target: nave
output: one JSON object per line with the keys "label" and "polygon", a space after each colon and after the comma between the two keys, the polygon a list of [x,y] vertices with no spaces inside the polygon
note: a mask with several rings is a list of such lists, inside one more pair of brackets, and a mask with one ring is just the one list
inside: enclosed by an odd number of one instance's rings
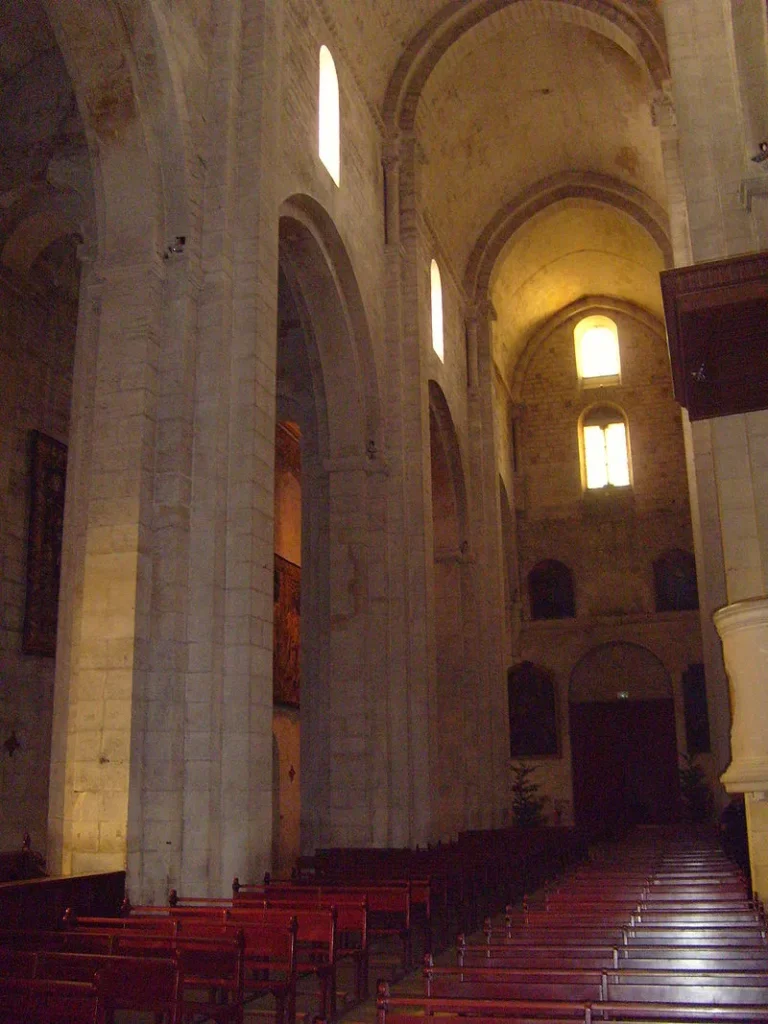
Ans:
{"label": "nave", "polygon": [[[290,881],[266,878],[262,884],[234,883],[231,899],[216,900],[171,892],[167,907],[133,907],[125,900],[118,916],[100,916],[70,909],[56,927],[24,927],[7,914],[0,940],[0,1021],[52,1022],[141,1021],[150,1013],[167,1022],[218,1020],[248,1024],[265,1018],[279,1024],[342,1020],[347,1024],[412,1024],[434,1014],[447,1021],[583,1022],[768,1021],[768,953],[764,909],[751,895],[742,872],[724,856],[713,832],[638,827],[628,839],[586,850],[568,830],[535,830],[529,835],[511,830],[470,834],[447,851],[336,851],[341,877],[333,877],[333,860],[308,858]],[[420,862],[433,867],[433,874],[409,877]]]}

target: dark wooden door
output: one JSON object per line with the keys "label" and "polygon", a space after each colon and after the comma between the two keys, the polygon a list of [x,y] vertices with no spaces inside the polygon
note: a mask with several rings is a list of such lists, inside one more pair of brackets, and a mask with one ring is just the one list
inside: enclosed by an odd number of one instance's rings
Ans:
{"label": "dark wooden door", "polygon": [[575,824],[597,833],[611,832],[626,825],[639,823],[656,824],[676,820],[679,816],[679,788],[673,700],[619,701],[570,704],[570,730],[573,772]]}

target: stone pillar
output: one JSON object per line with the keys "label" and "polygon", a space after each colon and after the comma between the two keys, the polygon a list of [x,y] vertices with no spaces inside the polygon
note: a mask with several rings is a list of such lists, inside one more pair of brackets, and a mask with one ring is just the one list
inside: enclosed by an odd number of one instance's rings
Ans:
{"label": "stone pillar", "polygon": [[506,563],[502,540],[497,451],[494,417],[492,330],[495,312],[491,303],[487,300],[469,311],[467,320],[469,421],[471,482],[470,497],[476,626],[475,658],[479,684],[477,733],[473,739],[475,791],[481,795],[477,825],[484,828],[499,826],[504,823],[509,773],[509,758],[504,653],[504,584],[502,574]]}
{"label": "stone pillar", "polygon": [[56,700],[57,719],[51,775],[51,849],[53,869],[72,873],[128,867],[131,880],[139,876],[145,841],[142,813],[142,780],[149,768],[144,747],[146,686],[150,624],[152,495],[157,397],[157,374],[164,268],[159,259],[141,266],[96,266],[86,275],[79,337],[73,418],[74,474],[68,488],[68,507],[65,601],[61,633],[63,645]]}
{"label": "stone pillar", "polygon": [[[749,635],[756,644],[755,628],[744,630],[741,602],[763,598],[768,590],[768,521],[765,512],[768,484],[765,468],[768,455],[768,414],[760,412],[695,422],[684,421],[701,602],[709,706],[717,767],[721,770],[728,764],[728,730],[730,725],[733,762],[722,778],[727,789],[761,793],[764,788],[744,774],[745,758],[760,758],[759,741],[754,732],[745,733],[739,722],[759,700],[756,674],[745,671],[745,659],[728,652],[733,639],[741,651]],[[749,112],[744,106],[745,92],[739,66],[745,36],[743,20],[748,7],[758,12],[758,4],[737,5],[717,0],[664,0],[663,11],[669,53],[678,149],[672,152],[671,122],[662,138],[668,182],[671,186],[672,235],[677,266],[753,251],[761,246],[760,220],[740,200],[740,183],[753,172],[750,163]],[[713,610],[727,601],[731,604],[716,615],[729,665],[730,700],[735,717],[731,726],[723,664],[710,623]],[[759,813],[750,814],[753,853],[759,849]],[[759,55],[764,66],[768,58],[764,51]],[[759,6],[759,18],[764,21],[765,11]],[[684,198],[688,231],[681,203]],[[738,24],[732,19],[738,5]],[[742,623],[733,634],[734,622]]]}
{"label": "stone pillar", "polygon": [[721,779],[729,792],[745,794],[753,889],[763,901],[768,898],[768,685],[768,598],[753,598],[728,605],[715,613],[714,620],[722,641],[726,669],[730,683],[733,720],[731,733],[732,761]]}
{"label": "stone pillar", "polygon": [[387,454],[388,469],[387,546],[389,589],[389,688],[391,820],[390,845],[418,845],[432,839],[432,800],[430,767],[434,762],[433,727],[435,678],[434,635],[430,611],[432,547],[429,483],[430,479],[428,402],[424,376],[418,300],[418,216],[417,205],[419,158],[417,140],[411,135],[391,140],[386,149],[387,203],[386,271],[387,275],[386,364]]}

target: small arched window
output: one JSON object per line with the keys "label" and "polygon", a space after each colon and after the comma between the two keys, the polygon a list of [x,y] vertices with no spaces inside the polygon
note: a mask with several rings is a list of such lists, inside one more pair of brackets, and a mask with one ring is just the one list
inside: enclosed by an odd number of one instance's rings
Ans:
{"label": "small arched window", "polygon": [[328,48],[324,45],[320,47],[319,60],[319,102],[318,106],[319,140],[319,156],[337,187],[340,185],[340,116],[338,79],[334,60]]}
{"label": "small arched window", "polygon": [[618,332],[615,322],[604,315],[593,315],[580,320],[574,330],[574,338],[578,375],[582,384],[588,386],[598,386],[620,383],[620,358]]}
{"label": "small arched window", "polygon": [[610,406],[599,406],[587,411],[581,419],[581,444],[583,459],[583,478],[586,489],[595,490],[610,487],[628,487],[630,482],[628,431],[624,415],[618,408]]}
{"label": "small arched window", "polygon": [[528,586],[532,620],[575,617],[575,608],[573,582],[571,571],[568,566],[561,562],[548,559],[537,563],[528,575]]}
{"label": "small arched window", "polygon": [[430,274],[431,294],[431,323],[432,345],[433,349],[440,359],[444,361],[444,333],[443,310],[443,296],[440,269],[434,258],[431,262]]}

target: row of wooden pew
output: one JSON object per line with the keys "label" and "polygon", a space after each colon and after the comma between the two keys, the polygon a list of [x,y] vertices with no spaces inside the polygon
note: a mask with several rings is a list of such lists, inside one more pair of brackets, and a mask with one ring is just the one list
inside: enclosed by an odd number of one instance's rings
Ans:
{"label": "row of wooden pew", "polygon": [[644,830],[632,847],[623,846],[612,859],[578,867],[561,884],[484,925],[482,942],[460,937],[455,964],[436,966],[429,956],[424,971],[424,995],[393,995],[385,981],[377,987],[378,1024],[417,1024],[426,1015],[440,1015],[442,1024],[467,1017],[496,1022],[600,1020],[623,1021],[768,1021],[768,949],[763,908],[747,894],[745,879],[702,834],[665,837]]}
{"label": "row of wooden pew", "polygon": [[[298,994],[313,996],[308,1012],[325,1020],[334,1019],[340,1010],[367,998],[370,970],[395,979],[409,970],[417,957],[441,945],[454,922],[469,928],[483,909],[534,880],[543,881],[581,854],[582,847],[572,831],[549,830],[527,834],[487,833],[485,844],[477,833],[459,844],[430,851],[382,851],[357,853],[358,867],[335,879],[329,870],[288,881],[248,885],[235,879],[230,898],[220,899],[170,893],[168,906],[131,907],[126,900],[118,918],[68,912],[52,926],[25,927],[25,915],[14,913],[0,934],[0,1024],[21,1019],[36,1024],[66,1021],[76,1024],[112,1019],[115,1013],[146,1010],[172,1022],[207,1019],[239,1022],[261,1004],[278,1024],[295,1024]],[[420,873],[428,863],[440,869],[434,877]]]}

